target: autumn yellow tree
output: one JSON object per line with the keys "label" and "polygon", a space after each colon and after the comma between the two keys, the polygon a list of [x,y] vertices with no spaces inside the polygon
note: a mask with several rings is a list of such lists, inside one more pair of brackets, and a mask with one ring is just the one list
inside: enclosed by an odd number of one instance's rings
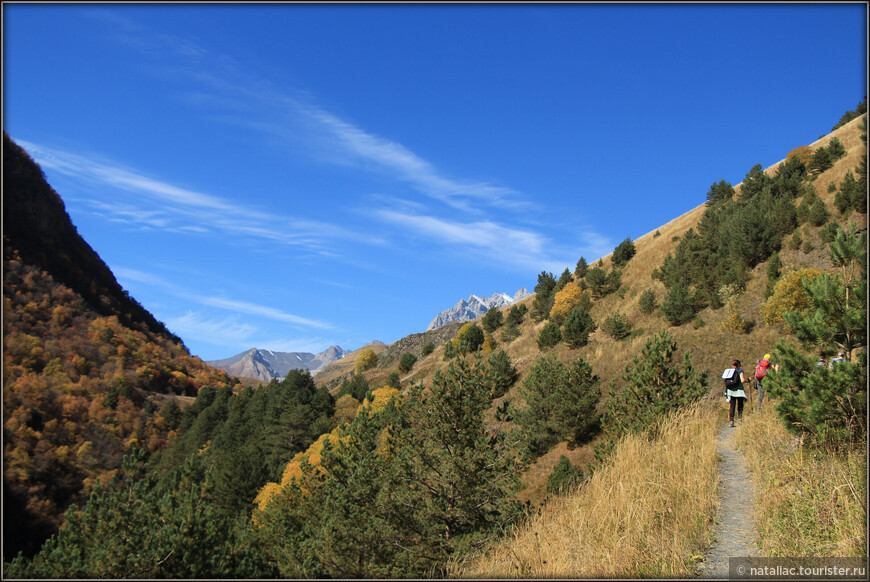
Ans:
{"label": "autumn yellow tree", "polygon": [[583,298],[583,291],[575,284],[567,284],[564,288],[557,292],[554,298],[554,304],[551,310],[550,315],[551,319],[563,319],[567,317],[576,306],[580,305]]}
{"label": "autumn yellow tree", "polygon": [[377,356],[371,348],[365,348],[356,356],[354,367],[356,373],[361,373],[376,366],[378,360]]}
{"label": "autumn yellow tree", "polygon": [[772,294],[763,305],[763,313],[766,324],[770,326],[784,323],[783,314],[787,312],[805,310],[810,307],[810,300],[804,285],[804,281],[809,282],[821,274],[820,270],[813,268],[806,268],[786,273],[775,285]]}

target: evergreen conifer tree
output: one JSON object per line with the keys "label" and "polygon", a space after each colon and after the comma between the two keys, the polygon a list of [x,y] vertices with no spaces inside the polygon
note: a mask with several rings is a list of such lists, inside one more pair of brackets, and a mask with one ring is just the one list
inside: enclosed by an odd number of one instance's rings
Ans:
{"label": "evergreen conifer tree", "polygon": [[582,279],[586,276],[588,269],[588,264],[585,258],[581,256],[578,260],[575,269],[574,274],[577,280]]}
{"label": "evergreen conifer tree", "polygon": [[541,321],[549,317],[551,305],[556,288],[557,282],[552,273],[547,272],[543,272],[538,275],[538,283],[534,289],[535,293],[533,302],[532,313],[532,317],[537,321]]}
{"label": "evergreen conifer tree", "polygon": [[614,250],[612,257],[613,264],[620,267],[625,265],[636,253],[636,248],[630,237],[628,237],[620,243]]}
{"label": "evergreen conifer tree", "polygon": [[562,339],[560,327],[556,322],[551,321],[546,323],[539,333],[537,340],[537,344],[540,350],[545,351],[550,349],[558,344]]}
{"label": "evergreen conifer tree", "polygon": [[700,399],[706,391],[707,383],[706,373],[697,373],[687,352],[681,364],[676,360],[677,344],[666,330],[662,330],[644,344],[640,355],[634,357],[621,376],[624,383],[618,391],[612,383],[606,409],[601,422],[606,438],[596,448],[596,459],[601,460],[608,455],[618,438],[628,431],[635,432],[646,430],[665,415]]}
{"label": "evergreen conifer tree", "polygon": [[866,235],[858,237],[853,224],[850,234],[839,230],[830,247],[831,258],[840,271],[833,276],[824,273],[804,284],[810,303],[810,309],[789,312],[784,315],[786,323],[805,349],[817,352],[842,352],[846,360],[830,368],[816,365],[815,353],[806,355],[784,339],[777,343],[776,353],[781,362],[779,370],[771,375],[770,388],[771,397],[778,398],[777,411],[789,429],[796,433],[808,435],[818,443],[839,446],[856,443],[866,438],[866,389],[867,371],[866,348]]}
{"label": "evergreen conifer tree", "polygon": [[491,398],[497,398],[505,394],[517,380],[518,376],[518,371],[513,365],[509,357],[505,351],[500,349],[492,354],[487,361],[489,368],[489,374],[492,384],[492,389]]}
{"label": "evergreen conifer tree", "polygon": [[504,317],[502,311],[497,308],[489,308],[486,312],[481,320],[481,324],[486,332],[493,333],[504,324]]}
{"label": "evergreen conifer tree", "polygon": [[583,478],[583,472],[581,468],[573,466],[567,456],[561,455],[558,462],[551,473],[547,480],[546,488],[548,492],[558,494],[565,494],[572,490]]}
{"label": "evergreen conifer tree", "polygon": [[585,443],[594,436],[599,426],[599,416],[595,410],[600,398],[599,377],[593,374],[591,366],[580,357],[567,365],[563,364],[552,354],[538,360],[530,370],[520,391],[528,406],[519,412],[516,421],[524,428],[530,452],[536,456],[542,454],[559,441],[565,440],[577,444]]}
{"label": "evergreen conifer tree", "polygon": [[640,311],[645,314],[649,314],[655,311],[658,306],[655,292],[651,289],[646,289],[641,295],[638,303]]}
{"label": "evergreen conifer tree", "polygon": [[565,321],[562,331],[562,338],[570,348],[575,349],[587,345],[590,334],[594,332],[597,327],[587,309],[581,306],[576,306],[570,313]]}

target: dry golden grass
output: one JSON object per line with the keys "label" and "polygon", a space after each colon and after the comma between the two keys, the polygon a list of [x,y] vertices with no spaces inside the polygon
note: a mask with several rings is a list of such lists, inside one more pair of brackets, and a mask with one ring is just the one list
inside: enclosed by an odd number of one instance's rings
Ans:
{"label": "dry golden grass", "polygon": [[765,555],[794,557],[827,556],[847,557],[866,556],[866,447],[839,453],[814,450],[786,431],[769,402],[755,414],[747,415],[747,419],[738,429],[736,436],[738,447],[745,455],[756,493],[754,501],[760,548]]}
{"label": "dry golden grass", "polygon": [[710,525],[716,512],[718,480],[716,445],[721,414],[708,399],[661,422],[656,440],[637,435],[628,436],[620,442],[612,458],[572,494],[552,499],[540,513],[521,526],[504,541],[481,554],[451,565],[450,576],[462,578],[554,578],[686,577],[692,573],[694,560],[710,542]]}

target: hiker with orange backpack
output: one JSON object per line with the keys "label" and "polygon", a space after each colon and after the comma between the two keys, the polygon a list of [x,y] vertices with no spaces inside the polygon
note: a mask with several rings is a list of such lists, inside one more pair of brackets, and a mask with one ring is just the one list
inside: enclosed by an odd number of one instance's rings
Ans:
{"label": "hiker with orange backpack", "polygon": [[771,354],[768,353],[763,356],[763,358],[757,362],[755,373],[755,384],[758,394],[758,407],[760,410],[765,391],[762,386],[762,381],[771,367],[775,370],[779,370],[779,364],[771,364]]}

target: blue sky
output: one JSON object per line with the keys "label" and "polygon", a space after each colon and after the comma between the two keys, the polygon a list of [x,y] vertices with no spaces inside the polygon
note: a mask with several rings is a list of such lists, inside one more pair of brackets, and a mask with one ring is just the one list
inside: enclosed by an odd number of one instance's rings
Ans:
{"label": "blue sky", "polygon": [[737,185],[754,164],[770,165],[823,135],[866,95],[867,3],[767,4],[348,5],[344,4],[3,4],[3,128],[39,162],[82,235],[111,268],[122,285],[203,359],[222,359],[252,347],[317,353],[334,344],[352,350],[374,339],[388,343],[424,330],[434,316],[463,297],[533,289],[541,270],[558,274],[584,256],[590,263],[702,203],[711,184],[723,179]]}

